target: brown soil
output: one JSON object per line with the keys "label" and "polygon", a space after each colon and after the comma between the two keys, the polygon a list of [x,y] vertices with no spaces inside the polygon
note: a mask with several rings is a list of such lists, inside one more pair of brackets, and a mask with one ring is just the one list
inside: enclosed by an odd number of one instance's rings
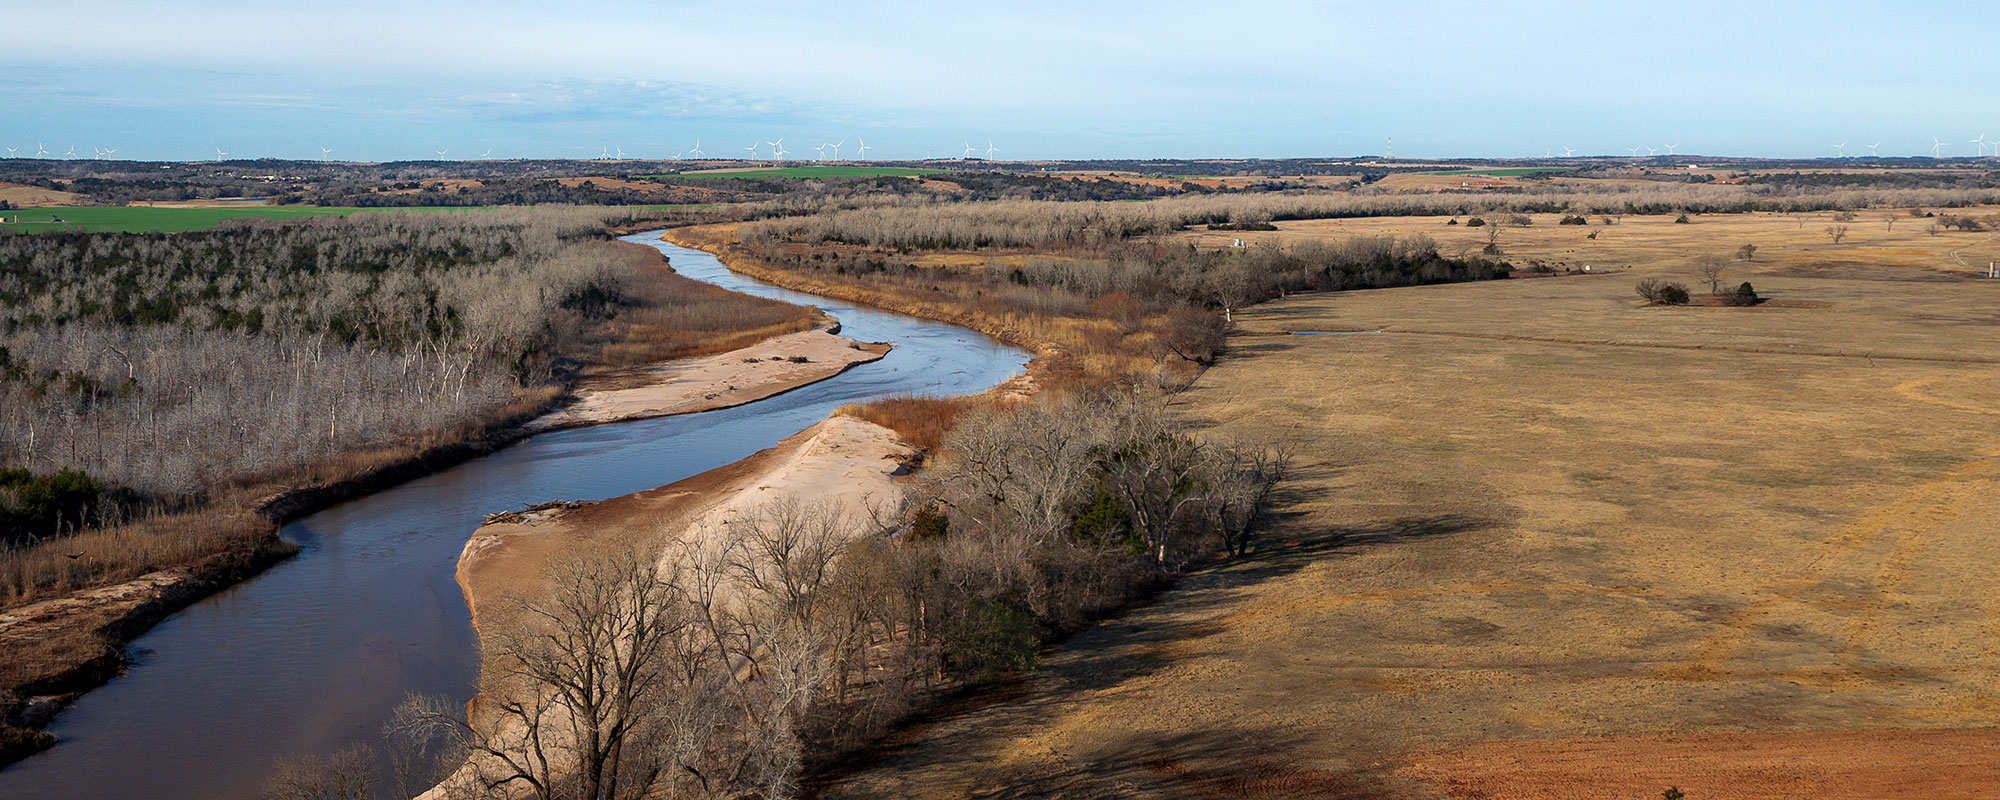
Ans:
{"label": "brown soil", "polygon": [[1595,800],[1599,798],[1657,798],[1671,786],[1691,798],[1731,798],[1735,800],[1968,800],[1991,797],[2000,780],[2000,731],[1990,729],[1951,731],[1888,729],[1787,734],[1734,734],[1491,741],[1460,750],[1416,756],[1401,773],[1432,783],[1450,800]]}

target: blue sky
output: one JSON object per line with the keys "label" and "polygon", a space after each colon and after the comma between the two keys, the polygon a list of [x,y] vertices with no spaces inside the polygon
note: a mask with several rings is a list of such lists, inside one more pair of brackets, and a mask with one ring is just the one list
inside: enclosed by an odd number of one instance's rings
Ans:
{"label": "blue sky", "polygon": [[810,158],[817,143],[866,139],[875,158],[949,157],[992,140],[1000,158],[1294,157],[1381,153],[1389,136],[1402,156],[1537,156],[1568,145],[1585,154],[1625,154],[1630,146],[1678,143],[1680,153],[1829,157],[1842,140],[1851,155],[1880,140],[1882,155],[1928,154],[1934,136],[1950,142],[1947,154],[1972,155],[1974,136],[2000,133],[2000,61],[1993,58],[1991,4],[1789,3],[1442,2],[1308,3],[792,3],[226,2],[0,2],[0,146],[82,153],[109,146],[122,158],[209,159],[218,147],[237,157],[333,157],[360,160],[455,157],[593,157],[608,146],[642,157],[671,157],[699,139],[710,157],[745,156],[745,144],[783,138],[791,159]]}

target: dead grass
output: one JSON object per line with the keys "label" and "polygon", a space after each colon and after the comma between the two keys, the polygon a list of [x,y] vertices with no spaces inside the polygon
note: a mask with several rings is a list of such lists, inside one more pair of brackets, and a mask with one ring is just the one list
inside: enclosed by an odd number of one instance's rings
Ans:
{"label": "dead grass", "polygon": [[[1692,215],[1690,224],[1674,223],[1675,215],[1618,215],[1613,225],[1602,225],[1603,215],[1587,215],[1588,226],[1558,226],[1561,214],[1529,214],[1531,227],[1501,227],[1498,242],[1503,258],[1521,267],[1538,260],[1560,267],[1592,266],[1594,271],[1656,270],[1696,285],[1695,259],[1706,254],[1732,257],[1731,281],[1740,282],[1749,274],[1788,270],[1827,277],[1877,276],[1891,280],[1960,280],[1985,269],[1989,261],[2000,261],[2000,236],[1992,232],[1928,232],[1935,219],[1911,215],[1907,208],[1858,211],[1854,220],[1842,221],[1837,212]],[[1239,237],[1249,245],[1268,242],[1285,245],[1312,240],[1335,241],[1362,235],[1427,235],[1438,241],[1440,252],[1476,254],[1487,244],[1488,229],[1446,225],[1450,217],[1374,217],[1368,218],[1277,222],[1278,231],[1190,231],[1179,236],[1203,248],[1227,248]],[[2000,213],[2000,206],[1930,211],[1978,218]],[[1733,252],[1747,243],[1757,247],[1753,261],[1734,261]],[[1826,232],[1828,226],[1847,225],[1848,232],[1837,245]]]}
{"label": "dead grass", "polygon": [[878,399],[863,403],[845,405],[836,410],[836,414],[855,417],[883,426],[897,433],[900,438],[927,453],[934,452],[959,415],[991,404],[994,400],[987,396],[942,397],[923,395],[900,395]]}
{"label": "dead grass", "polygon": [[[1795,259],[1824,257],[1794,221],[1757,216],[1613,225],[1600,241],[1626,244],[1619,274],[1293,296],[1236,314],[1243,334],[1180,400],[1185,413],[1225,439],[1288,445],[1296,461],[1252,558],[1194,576],[1123,618],[1082,634],[1052,655],[1021,697],[939,723],[826,796],[960,796],[990,785],[1025,787],[1018,795],[1209,796],[1138,765],[1164,758],[1206,775],[1232,774],[1254,759],[1315,774],[1358,775],[1425,753],[1459,753],[1428,772],[1387,777],[1376,797],[1468,796],[1593,797],[1665,789],[1627,781],[1658,748],[1629,747],[1598,763],[1565,761],[1598,737],[1757,733],[1780,752],[1791,735],[1831,762],[1865,764],[1909,729],[1958,730],[1989,747],[2000,719],[1994,521],[1999,515],[2000,328],[1991,323],[2000,281],[1875,280],[1786,274]],[[1690,278],[1692,255],[1740,243],[1722,230],[1754,235],[1761,251],[1731,279],[1812,308],[1642,308],[1630,285],[1639,276]],[[1677,748],[1691,783],[1743,797],[1795,797],[1790,789],[1826,783],[1793,770],[1806,783],[1738,779],[1773,749]],[[1860,269],[1933,271],[1950,247],[1898,225],[1893,241],[1842,243]],[[1984,786],[1979,760],[1925,759],[1926,786]],[[1449,230],[1438,219],[1339,222],[1370,233]],[[1540,221],[1504,235],[1568,247],[1582,233]],[[1382,330],[1381,335],[1291,336],[1293,330]],[[1494,759],[1477,742],[1517,739]],[[1569,782],[1537,783],[1544,767]],[[1844,738],[1807,731],[1875,731]]]}

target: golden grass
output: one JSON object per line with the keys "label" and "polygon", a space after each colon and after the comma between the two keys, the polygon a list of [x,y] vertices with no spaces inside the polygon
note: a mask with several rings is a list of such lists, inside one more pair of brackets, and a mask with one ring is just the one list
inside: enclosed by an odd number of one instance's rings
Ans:
{"label": "golden grass", "polygon": [[935,451],[960,414],[989,405],[994,401],[988,396],[941,397],[918,395],[899,395],[841,407],[834,413],[855,417],[889,428],[905,441],[928,453]]}
{"label": "golden grass", "polygon": [[[2000,236],[1992,232],[1929,232],[1936,219],[1910,215],[1910,209],[1870,209],[1844,221],[1837,212],[1715,214],[1691,216],[1688,224],[1674,223],[1675,215],[1622,215],[1614,225],[1602,225],[1602,215],[1588,215],[1589,226],[1558,226],[1559,214],[1529,214],[1531,227],[1502,226],[1499,234],[1500,258],[1522,267],[1534,259],[1575,267],[1592,264],[1594,270],[1657,269],[1685,282],[1696,277],[1692,261],[1702,255],[1730,256],[1745,243],[1758,247],[1753,261],[1732,263],[1739,283],[1747,271],[1768,272],[1776,265],[1821,272],[1866,265],[1879,276],[1881,268],[1934,269],[1966,275],[2000,259]],[[1240,237],[1247,244],[1270,243],[1288,245],[1306,241],[1335,241],[1362,235],[1425,235],[1434,238],[1443,254],[1478,253],[1487,243],[1488,229],[1446,225],[1450,217],[1375,217],[1367,218],[1277,222],[1278,231],[1190,231],[1177,236],[1205,248],[1224,248]],[[2000,214],[2000,206],[1959,209],[1932,209],[1924,212],[1979,217]],[[1836,244],[1826,232],[1831,226],[1846,226],[1847,234]]]}
{"label": "golden grass", "polygon": [[[2000,724],[2000,638],[1995,638],[2000,480],[2000,280],[1956,279],[1925,264],[1946,252],[1926,232],[1882,244],[1813,242],[1793,221],[1755,217],[1699,217],[1691,226],[1629,218],[1599,239],[1629,245],[1630,273],[1299,295],[1240,311],[1226,352],[1175,404],[1217,438],[1290,447],[1295,462],[1252,557],[1188,578],[1162,598],[1064,644],[1020,696],[928,728],[836,796],[950,797],[1002,782],[1165,797],[1204,795],[1142,765],[1151,757],[1206,775],[1361,773],[1368,767],[1480,741],[1718,732],[1920,728],[1990,728]],[[1764,251],[1735,274],[1769,296],[1815,302],[1816,308],[1644,308],[1630,287],[1639,276],[1691,280],[1690,255],[1737,244],[1725,231],[1754,235]],[[1534,228],[1506,232],[1523,251],[1534,236],[1548,249],[1582,235],[1538,219]],[[1799,268],[1812,259],[1879,248],[1836,276]],[[1340,222],[1371,233],[1443,226],[1441,219]],[[1290,336],[1288,330],[1384,330],[1353,336]]]}

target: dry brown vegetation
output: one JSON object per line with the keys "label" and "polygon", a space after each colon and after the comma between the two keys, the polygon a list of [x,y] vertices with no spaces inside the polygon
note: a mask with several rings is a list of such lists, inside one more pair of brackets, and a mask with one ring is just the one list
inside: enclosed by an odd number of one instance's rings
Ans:
{"label": "dry brown vegetation", "polygon": [[[770,471],[733,465],[725,473],[752,476],[753,506],[686,520],[675,504],[714,475],[530,521],[537,545],[552,535],[569,541],[542,557],[481,547],[479,572],[546,557],[555,567],[547,580],[511,587],[472,582],[481,635],[488,644],[480,718],[470,726],[436,703],[415,705],[405,730],[447,738],[473,758],[445,794],[487,797],[497,788],[550,798],[790,796],[800,767],[868,741],[942,691],[1031,669],[1044,639],[1068,631],[1229,545],[1283,467],[1279,460],[1191,436],[1153,395],[1073,393],[963,413],[941,443],[912,514],[862,512],[765,494]],[[501,591],[517,592],[518,602],[493,602]]]}
{"label": "dry brown vegetation", "polygon": [[[139,502],[99,503],[90,527],[111,528],[8,552],[0,596],[13,603],[188,562],[219,541],[243,542],[243,526],[230,524],[211,537],[205,503],[245,503],[288,487],[333,484],[453,443],[485,439],[545,408],[561,392],[561,375],[579,361],[610,367],[722,350],[814,323],[808,309],[728,292],[670,273],[650,250],[596,240],[602,214],[506,215],[330,220],[257,227],[244,238],[88,235],[47,242],[18,236],[5,242],[24,259],[9,285],[13,295],[0,388],[10,404],[0,462],[39,473],[79,468],[113,488],[138,493]],[[364,253],[463,253],[438,263],[417,256],[405,266],[297,271],[292,256],[312,241],[366,264],[382,264]],[[117,253],[152,291],[134,296],[99,274],[65,279],[92,252]],[[124,318],[101,308],[181,308],[146,326],[115,327]],[[124,519],[171,512],[175,524],[117,527]],[[203,297],[205,284],[225,286],[220,298],[199,304],[175,298]],[[495,256],[482,259],[459,243],[477,240]],[[202,264],[220,264],[224,278],[203,277]],[[259,319],[254,331],[227,320]],[[179,529],[181,541],[150,541]],[[259,253],[284,253],[276,265]]]}
{"label": "dry brown vegetation", "polygon": [[1003,277],[978,274],[934,275],[927,273],[847,275],[831,271],[812,271],[772,264],[738,243],[736,225],[718,225],[675,229],[668,234],[675,242],[716,252],[733,269],[788,288],[874,305],[924,318],[946,320],[1038,352],[1029,375],[1042,386],[1096,384],[1111,381],[1185,384],[1214,345],[1221,320],[1212,314],[1151,310],[1125,316],[1102,316],[1091,309],[1089,300],[1073,292],[1016,285]]}
{"label": "dry brown vegetation", "polygon": [[993,401],[985,396],[947,397],[905,395],[884,398],[862,403],[843,406],[836,413],[857,417],[893,430],[902,439],[926,453],[936,451],[961,414],[989,405]]}
{"label": "dry brown vegetation", "polygon": [[[1676,783],[1692,797],[1973,797],[1984,791],[2000,718],[2000,654],[1991,635],[2000,470],[1992,434],[2000,409],[2000,281],[1975,279],[1948,254],[1989,240],[1968,233],[1951,246],[1880,220],[1833,246],[1816,226],[1772,215],[1702,216],[1690,224],[1628,216],[1600,237],[1621,274],[1292,296],[1238,313],[1227,351],[1177,402],[1187,418],[1227,437],[1287,442],[1298,457],[1270,515],[1261,555],[1191,576],[1150,604],[1071,639],[1020,692],[897,736],[882,761],[831,786],[827,797],[949,797],[1003,784],[1018,796],[1558,797],[1655,796]],[[1694,256],[1748,242],[1760,247],[1725,275],[1804,306],[1644,308],[1630,289],[1635,278],[1695,279]],[[1438,219],[1284,223],[1274,236],[1409,232],[1412,224],[1479,242]],[[1509,233],[1514,253],[1560,256],[1584,234],[1543,219]],[[1378,335],[1291,336],[1297,330],[1382,330]]]}
{"label": "dry brown vegetation", "polygon": [[[509,212],[436,218],[317,221],[187,237],[90,235],[0,240],[9,270],[0,278],[7,332],[0,334],[0,464],[40,473],[84,469],[103,491],[57,513],[54,530],[12,530],[29,498],[0,486],[0,516],[11,540],[0,554],[0,606],[24,610],[7,628],[0,710],[13,719],[22,700],[13,690],[53,696],[85,688],[117,668],[119,645],[165,612],[288,554],[272,521],[324,501],[268,502],[296,488],[330,498],[375,487],[503,443],[558,399],[578,366],[600,369],[729,349],[759,338],[808,328],[818,321],[811,309],[737,294],[672,274],[652,249],[603,241],[603,227],[630,224],[632,217],[598,212]],[[0,750],[14,758],[47,740],[11,724],[0,728]]]}

